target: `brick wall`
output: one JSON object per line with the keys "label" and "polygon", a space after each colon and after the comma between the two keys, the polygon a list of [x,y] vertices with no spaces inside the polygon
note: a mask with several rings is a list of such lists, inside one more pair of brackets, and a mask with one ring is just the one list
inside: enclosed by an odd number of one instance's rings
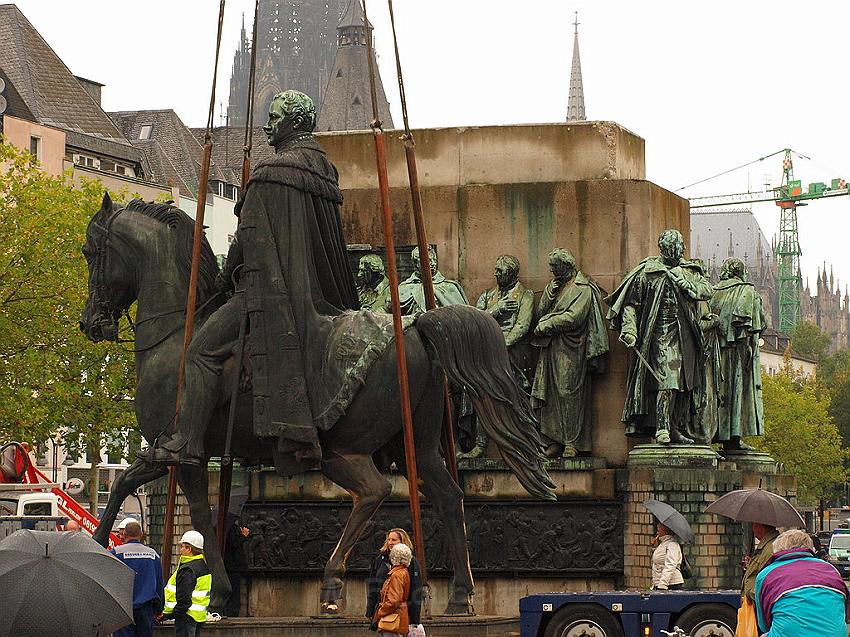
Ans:
{"label": "brick wall", "polygon": [[655,529],[654,517],[640,504],[645,500],[654,499],[666,502],[682,513],[695,533],[695,543],[682,547],[694,570],[694,576],[684,584],[686,589],[736,589],[740,587],[742,573],[740,565],[744,552],[743,528],[741,524],[720,516],[702,513],[709,504],[731,490],[752,486],[753,480],[762,481],[762,487],[791,498],[796,495],[793,481],[785,476],[757,476],[731,468],[723,468],[721,461],[719,469],[675,468],[647,468],[624,470],[619,473],[620,489],[624,496],[624,584],[628,589],[647,589],[651,584],[651,559]]}

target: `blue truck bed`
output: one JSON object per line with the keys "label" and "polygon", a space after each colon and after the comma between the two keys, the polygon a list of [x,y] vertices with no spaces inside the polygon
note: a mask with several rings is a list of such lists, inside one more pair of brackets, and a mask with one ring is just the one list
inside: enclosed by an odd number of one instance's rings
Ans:
{"label": "blue truck bed", "polygon": [[[610,592],[561,593],[534,594],[520,599],[521,637],[543,637],[547,626],[564,609],[562,614],[579,605],[600,607],[616,619],[625,637],[663,637],[661,630],[671,631],[679,618],[686,610],[693,618],[697,606],[707,610],[715,609],[725,610],[726,616],[740,607],[740,591],[616,591]],[[731,626],[733,635],[735,626]]]}

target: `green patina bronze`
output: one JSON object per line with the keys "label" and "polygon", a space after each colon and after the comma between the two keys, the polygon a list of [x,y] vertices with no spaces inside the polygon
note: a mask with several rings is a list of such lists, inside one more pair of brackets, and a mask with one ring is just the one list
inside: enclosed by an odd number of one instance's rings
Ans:
{"label": "green patina bronze", "polygon": [[572,457],[578,453],[591,451],[591,435],[590,428],[592,377],[604,371],[605,355],[609,350],[609,341],[602,314],[599,288],[577,268],[575,259],[568,249],[557,248],[550,253],[549,260],[553,278],[543,291],[538,308],[539,321],[534,331],[535,337],[533,344],[540,348],[540,357],[535,374],[532,391],[532,405],[539,416],[541,432],[548,443],[546,454],[550,457]]}
{"label": "green patina bronze", "polygon": [[720,374],[717,385],[718,405],[718,424],[714,442],[720,442],[728,449],[747,448],[739,441],[746,436],[762,435],[764,428],[761,373],[759,349],[759,337],[767,325],[761,298],[753,284],[747,281],[746,267],[740,259],[730,258],[722,264],[719,283],[715,286],[710,302],[711,313],[718,317],[717,338],[720,355]]}
{"label": "green patina bronze", "polygon": [[657,443],[694,442],[686,433],[692,430],[694,419],[700,411],[705,379],[702,330],[699,320],[699,302],[711,298],[712,289],[699,264],[684,259],[684,240],[679,230],[667,229],[658,239],[661,256],[648,257],[627,274],[613,294],[606,300],[610,307],[607,317],[625,345],[636,352],[630,367],[626,398],[622,418],[629,435],[655,435]]}
{"label": "green patina bronze", "polygon": [[357,290],[360,307],[375,312],[386,312],[389,304],[390,292],[389,283],[381,257],[376,254],[367,254],[360,258],[357,278]]}

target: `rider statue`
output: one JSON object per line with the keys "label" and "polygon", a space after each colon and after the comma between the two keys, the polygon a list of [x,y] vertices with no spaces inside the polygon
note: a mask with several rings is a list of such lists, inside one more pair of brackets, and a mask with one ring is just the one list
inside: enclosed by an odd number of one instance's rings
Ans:
{"label": "rider statue", "polygon": [[305,354],[322,342],[332,327],[332,317],[359,306],[354,279],[347,266],[346,250],[339,210],[342,198],[338,183],[338,173],[312,135],[316,122],[315,105],[307,95],[290,89],[274,96],[270,106],[268,123],[263,129],[276,155],[257,164],[235,211],[239,218],[236,237],[220,280],[222,291],[230,292],[234,271],[241,270],[235,294],[208,319],[196,333],[186,355],[185,382],[180,401],[177,432],[169,439],[159,437],[148,459],[168,464],[200,464],[204,462],[204,438],[219,394],[227,392],[221,377],[225,362],[237,348],[240,330],[245,320],[250,337],[249,355],[255,435],[277,438],[277,452],[291,455],[304,467],[314,466],[321,457],[317,428],[319,406],[325,401],[317,370],[305,365]]}

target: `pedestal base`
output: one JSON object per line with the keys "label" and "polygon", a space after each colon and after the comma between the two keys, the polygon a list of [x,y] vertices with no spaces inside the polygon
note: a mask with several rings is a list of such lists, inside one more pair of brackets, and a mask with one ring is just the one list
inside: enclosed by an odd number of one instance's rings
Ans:
{"label": "pedestal base", "polygon": [[641,444],[635,446],[629,455],[627,464],[629,468],[636,467],[666,467],[711,468],[716,469],[721,456],[708,445],[684,444],[670,444],[666,445],[652,444]]}
{"label": "pedestal base", "polygon": [[721,454],[724,460],[728,463],[733,463],[738,470],[769,475],[773,475],[777,473],[777,464],[775,460],[766,453],[753,450],[721,450]]}

